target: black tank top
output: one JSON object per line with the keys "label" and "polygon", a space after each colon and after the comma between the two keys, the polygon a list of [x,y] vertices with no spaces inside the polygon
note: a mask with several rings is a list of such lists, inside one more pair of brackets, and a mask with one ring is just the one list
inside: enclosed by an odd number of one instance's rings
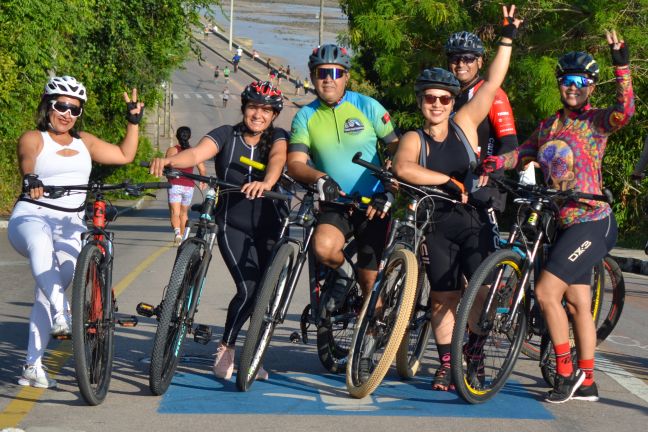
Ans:
{"label": "black tank top", "polygon": [[[258,146],[251,146],[246,143],[242,134],[229,124],[210,131],[206,136],[212,139],[218,147],[219,151],[214,159],[216,173],[221,180],[235,184],[242,184],[259,179],[252,168],[240,162],[240,157],[244,156],[255,161],[267,164],[267,156],[264,161],[260,156]],[[218,204],[217,222],[222,226],[226,224],[244,230],[252,230],[258,228],[276,227],[287,212],[287,204],[283,201],[277,201],[265,199],[248,200],[242,193],[228,193],[221,197]],[[273,144],[280,139],[289,140],[289,134],[283,129],[276,127],[271,140]]]}
{"label": "black tank top", "polygon": [[468,154],[464,145],[453,129],[449,127],[448,134],[446,138],[442,142],[436,141],[425,132],[423,132],[428,149],[426,157],[426,168],[449,176],[463,183],[469,168],[470,162]]}

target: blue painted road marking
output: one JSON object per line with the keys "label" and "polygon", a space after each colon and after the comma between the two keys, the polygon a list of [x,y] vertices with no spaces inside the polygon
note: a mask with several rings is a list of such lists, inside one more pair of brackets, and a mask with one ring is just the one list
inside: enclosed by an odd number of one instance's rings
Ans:
{"label": "blue painted road marking", "polygon": [[462,401],[456,393],[431,391],[429,381],[415,379],[407,382],[385,380],[373,394],[361,400],[351,398],[347,393],[344,375],[319,375],[298,373],[272,374],[271,379],[265,382],[256,382],[248,392],[238,392],[234,377],[229,381],[218,380],[210,374],[199,374],[177,373],[169,389],[162,399],[158,412],[166,414],[265,414],[288,415],[348,415],[448,417],[495,418],[546,420],[554,418],[533,395],[517,383],[510,381],[495,398],[485,404],[470,405]]}

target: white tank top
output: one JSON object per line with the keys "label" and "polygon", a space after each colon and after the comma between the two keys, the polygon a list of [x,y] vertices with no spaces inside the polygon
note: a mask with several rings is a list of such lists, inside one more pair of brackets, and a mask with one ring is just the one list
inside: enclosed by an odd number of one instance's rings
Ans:
{"label": "white tank top", "polygon": [[[91,158],[88,149],[81,139],[73,138],[72,143],[66,146],[56,143],[47,132],[41,132],[43,140],[43,147],[36,159],[34,172],[45,185],[61,186],[74,185],[82,185],[88,183],[92,165]],[[39,201],[66,208],[76,208],[82,205],[86,197],[86,193],[81,191],[72,193],[57,199],[41,198]],[[64,149],[78,151],[73,156],[63,156],[56,153]]]}

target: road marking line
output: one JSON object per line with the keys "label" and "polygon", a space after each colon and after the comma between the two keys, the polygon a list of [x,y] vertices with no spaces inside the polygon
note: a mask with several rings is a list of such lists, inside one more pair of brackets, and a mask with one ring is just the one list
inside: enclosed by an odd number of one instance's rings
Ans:
{"label": "road marking line", "polygon": [[202,99],[202,95],[200,93],[196,93],[196,98],[201,99]]}
{"label": "road marking line", "polygon": [[596,363],[595,369],[601,370],[627,390],[644,401],[648,402],[648,385],[621,367],[605,357],[605,355],[601,353],[595,353]]}
{"label": "road marking line", "polygon": [[[27,386],[22,388],[9,404],[0,412],[0,429],[11,427],[16,427],[31,410],[36,402],[39,400],[46,389],[35,388]],[[72,344],[68,341],[63,341],[57,345],[54,349],[48,351],[48,355],[43,361],[48,368],[52,378],[56,377],[63,366],[72,354]],[[137,266],[117,284],[113,288],[116,298],[145,270],[159,257],[174,246],[170,243],[160,248],[154,253],[148,257]]]}

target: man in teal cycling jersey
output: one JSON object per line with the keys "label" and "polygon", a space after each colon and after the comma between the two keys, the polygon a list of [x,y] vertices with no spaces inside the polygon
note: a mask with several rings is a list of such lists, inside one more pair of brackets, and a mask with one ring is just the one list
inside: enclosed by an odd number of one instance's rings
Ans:
{"label": "man in teal cycling jersey", "polygon": [[[372,98],[345,89],[349,79],[350,57],[344,48],[329,43],[315,49],[309,59],[309,68],[318,98],[300,110],[293,119],[287,164],[289,175],[302,182],[315,184],[318,189],[321,213],[313,240],[313,249],[318,261],[336,270],[339,276],[333,290],[332,300],[325,305],[330,311],[343,299],[352,275],[351,266],[346,262],[342,251],[346,241],[352,234],[358,242],[358,281],[365,296],[370,292],[377,275],[378,264],[385,244],[388,221],[387,215],[393,201],[393,195],[365,168],[352,162],[352,157],[358,152],[362,152],[362,159],[381,166],[377,145],[379,139],[393,152],[399,141],[389,114],[381,104]],[[372,198],[367,211],[356,211],[349,213],[346,209],[329,204],[340,196],[353,194]]]}

